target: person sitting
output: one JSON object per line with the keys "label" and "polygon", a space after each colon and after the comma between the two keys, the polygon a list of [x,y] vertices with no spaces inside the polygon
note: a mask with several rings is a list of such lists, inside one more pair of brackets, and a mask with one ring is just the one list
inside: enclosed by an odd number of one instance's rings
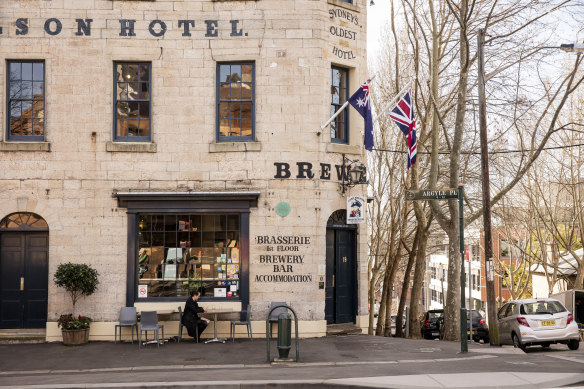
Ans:
{"label": "person sitting", "polygon": [[197,290],[193,290],[190,292],[190,296],[187,300],[185,304],[184,313],[182,318],[182,322],[185,326],[187,328],[188,334],[196,339],[197,337],[197,327],[199,337],[208,325],[209,320],[205,318],[200,318],[198,314],[201,313],[206,312],[206,308],[202,307],[199,307],[198,302],[197,302],[200,296],[200,292]]}

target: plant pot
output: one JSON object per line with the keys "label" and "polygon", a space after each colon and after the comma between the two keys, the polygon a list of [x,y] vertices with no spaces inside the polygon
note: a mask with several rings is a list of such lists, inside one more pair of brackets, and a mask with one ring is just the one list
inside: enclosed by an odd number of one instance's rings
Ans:
{"label": "plant pot", "polygon": [[84,329],[80,330],[62,330],[63,345],[71,346],[80,345],[88,343],[89,335],[89,329]]}

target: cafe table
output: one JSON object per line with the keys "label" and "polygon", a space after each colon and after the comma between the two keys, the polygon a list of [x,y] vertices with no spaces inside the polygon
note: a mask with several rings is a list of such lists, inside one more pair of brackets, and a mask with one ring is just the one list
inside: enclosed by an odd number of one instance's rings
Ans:
{"label": "cafe table", "polygon": [[214,337],[211,339],[209,339],[204,342],[205,344],[214,342],[218,342],[225,343],[226,339],[224,338],[218,338],[217,331],[217,316],[220,314],[231,313],[234,311],[231,309],[223,309],[212,307],[205,312],[205,313],[209,314],[213,314],[214,322]]}

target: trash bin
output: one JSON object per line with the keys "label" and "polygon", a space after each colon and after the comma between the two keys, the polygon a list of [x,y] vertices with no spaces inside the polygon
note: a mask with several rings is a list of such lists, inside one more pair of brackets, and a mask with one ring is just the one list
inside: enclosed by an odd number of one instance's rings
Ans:
{"label": "trash bin", "polygon": [[291,315],[288,313],[283,313],[278,316],[278,330],[277,347],[280,359],[287,359],[288,357],[291,346]]}

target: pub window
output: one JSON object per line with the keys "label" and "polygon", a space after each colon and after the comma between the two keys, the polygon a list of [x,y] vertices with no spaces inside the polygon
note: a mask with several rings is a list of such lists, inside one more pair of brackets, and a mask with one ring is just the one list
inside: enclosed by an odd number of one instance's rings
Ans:
{"label": "pub window", "polygon": [[146,285],[148,298],[167,297],[186,297],[190,290],[200,290],[202,297],[236,299],[240,298],[240,271],[241,267],[240,246],[240,220],[238,214],[139,214],[138,282],[139,288]]}
{"label": "pub window", "polygon": [[217,141],[254,141],[255,111],[255,68],[254,63],[241,62],[243,63],[217,63],[217,112],[216,116],[217,124]]}
{"label": "pub window", "polygon": [[114,65],[114,130],[114,141],[147,142],[151,141],[151,63],[117,62]]}
{"label": "pub window", "polygon": [[44,61],[8,61],[7,97],[8,115],[7,134],[6,139],[17,141],[44,141],[45,131],[45,70]]}
{"label": "pub window", "polygon": [[[331,116],[349,99],[348,77],[348,70],[343,68],[333,66],[331,69]],[[348,142],[348,130],[349,110],[345,109],[330,123],[331,138],[331,142],[347,144]]]}

